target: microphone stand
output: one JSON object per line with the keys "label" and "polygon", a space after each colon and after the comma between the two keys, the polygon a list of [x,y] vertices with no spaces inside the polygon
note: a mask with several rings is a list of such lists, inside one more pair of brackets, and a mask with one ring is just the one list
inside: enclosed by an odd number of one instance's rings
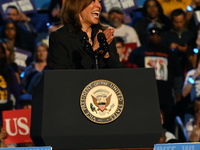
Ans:
{"label": "microphone stand", "polygon": [[97,52],[95,50],[95,69],[99,69],[98,56]]}

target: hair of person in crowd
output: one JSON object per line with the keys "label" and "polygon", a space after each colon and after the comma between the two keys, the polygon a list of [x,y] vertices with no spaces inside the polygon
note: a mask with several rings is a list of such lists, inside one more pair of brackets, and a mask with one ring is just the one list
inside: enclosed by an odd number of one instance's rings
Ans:
{"label": "hair of person in crowd", "polygon": [[[7,19],[11,19],[15,21],[17,21],[19,18],[19,11],[17,7],[13,5],[9,5],[6,9],[5,13],[6,11],[6,17]],[[15,11],[8,12],[9,9],[12,9],[16,11],[14,12]]]}
{"label": "hair of person in crowd", "polygon": [[154,1],[155,2],[158,9],[159,16],[160,18],[163,14],[164,16],[164,12],[162,7],[160,3],[156,0],[146,0],[143,6],[142,13],[143,16],[146,17],[148,16],[147,7],[148,9],[148,2],[150,1]]}
{"label": "hair of person in crowd", "polygon": [[48,54],[48,49],[49,49],[48,45],[42,42],[38,42],[36,45],[34,56],[34,60],[37,62],[40,62],[40,60],[37,55],[38,49],[40,47],[44,47],[42,48],[46,49],[46,50]]}
{"label": "hair of person in crowd", "polygon": [[3,47],[3,42],[0,42],[0,67],[1,73],[5,80],[8,84],[8,86],[11,82],[12,78],[9,67],[8,66],[6,55],[6,50],[4,46]]}
{"label": "hair of person in crowd", "polygon": [[122,62],[124,58],[125,47],[125,43],[122,37],[117,36],[115,37],[114,38],[116,45],[117,53],[119,54],[119,58],[120,62]]}
{"label": "hair of person in crowd", "polygon": [[173,21],[173,17],[181,15],[185,16],[183,17],[186,18],[186,14],[183,9],[179,8],[180,9],[176,9],[172,11],[170,16]]}
{"label": "hair of person in crowd", "polygon": [[15,61],[15,57],[14,46],[8,39],[2,39],[2,42],[6,50],[6,55],[8,64],[10,64]]}
{"label": "hair of person in crowd", "polygon": [[[5,38],[9,40],[14,44],[15,40],[17,40],[19,37],[18,33],[19,29],[19,28],[16,22],[10,19],[6,19],[8,20],[5,20],[3,25],[2,28],[2,34],[1,32],[2,38]],[[13,27],[8,27],[11,26]],[[15,32],[10,32],[13,31]]]}

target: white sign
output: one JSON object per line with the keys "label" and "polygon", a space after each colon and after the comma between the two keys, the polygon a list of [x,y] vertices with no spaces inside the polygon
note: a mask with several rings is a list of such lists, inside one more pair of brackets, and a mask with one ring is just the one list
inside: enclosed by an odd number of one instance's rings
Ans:
{"label": "white sign", "polygon": [[121,8],[126,11],[126,10],[130,10],[134,9],[138,7],[135,0],[104,0],[103,2],[104,8],[105,6],[105,11],[107,12],[113,7],[117,7]]}
{"label": "white sign", "polygon": [[18,10],[25,13],[29,13],[36,12],[36,9],[35,4],[33,0],[0,0],[0,10],[3,17],[4,19],[5,17],[5,12],[8,6],[13,6],[17,7]]}

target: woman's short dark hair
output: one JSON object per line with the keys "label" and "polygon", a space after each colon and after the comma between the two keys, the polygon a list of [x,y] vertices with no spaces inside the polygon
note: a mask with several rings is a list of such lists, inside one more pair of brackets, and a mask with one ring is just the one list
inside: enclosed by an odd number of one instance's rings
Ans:
{"label": "woman's short dark hair", "polygon": [[[93,0],[65,0],[62,7],[61,14],[61,18],[62,22],[64,25],[69,24],[71,24],[73,27],[73,31],[76,31],[81,30],[82,26],[79,18],[79,14],[88,6],[89,6],[91,2],[92,3]],[[104,25],[103,27],[100,23],[97,25],[103,29]]]}
{"label": "woman's short dark hair", "polygon": [[81,29],[81,23],[79,17],[79,13],[85,9],[83,8],[86,8],[93,0],[65,0],[63,5],[62,7],[61,14],[61,18],[64,25],[66,24],[70,24],[75,26],[77,28]]}
{"label": "woman's short dark hair", "polygon": [[156,0],[146,0],[143,5],[142,13],[144,17],[147,17],[148,13],[147,12],[147,6],[149,1],[154,1],[155,2],[158,9],[159,16],[160,18],[163,14],[164,16],[164,12],[162,7],[160,3]]}

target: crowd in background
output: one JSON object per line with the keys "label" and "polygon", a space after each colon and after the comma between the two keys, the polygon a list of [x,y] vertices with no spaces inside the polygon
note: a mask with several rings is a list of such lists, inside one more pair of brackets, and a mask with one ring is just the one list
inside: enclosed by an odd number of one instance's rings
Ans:
{"label": "crowd in background", "polygon": [[[106,13],[101,13],[101,22],[115,28],[115,35],[116,48],[118,53],[122,68],[154,68],[156,77],[163,129],[162,137],[159,141],[160,143],[173,142],[185,142],[189,141],[196,142],[200,142],[200,105],[200,62],[199,58],[200,38],[200,0],[195,0],[189,9],[175,9],[169,15],[164,14],[162,6],[157,0],[145,0],[143,7],[128,13],[117,7],[113,7]],[[8,6],[5,12],[6,16],[0,27],[0,94],[0,120],[4,110],[31,108],[32,96],[42,76],[42,71],[51,69],[51,64],[48,58],[48,37],[50,33],[62,26],[59,15],[62,7],[62,1],[52,0],[47,13],[48,18],[46,23],[42,25],[38,26],[37,13],[31,14],[25,14],[21,12],[14,6]],[[183,130],[177,134],[176,131],[176,116],[180,117],[184,125],[187,120],[186,114],[190,114],[193,119],[191,130],[185,135]],[[1,129],[0,138],[1,142],[5,139],[6,135]],[[132,49],[125,53],[127,44],[132,44]],[[20,60],[19,53],[22,52],[20,56],[25,56],[22,54],[27,54],[25,59]],[[125,20],[129,14],[131,19],[127,24]],[[137,11],[141,15],[132,15]],[[46,24],[48,21],[48,27]]]}

